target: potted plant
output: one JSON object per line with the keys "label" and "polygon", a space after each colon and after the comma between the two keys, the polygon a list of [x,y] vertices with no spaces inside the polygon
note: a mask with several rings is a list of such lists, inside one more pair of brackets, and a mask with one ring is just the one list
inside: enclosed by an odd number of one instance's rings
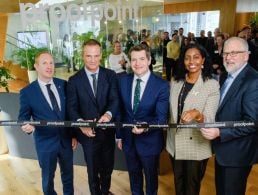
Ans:
{"label": "potted plant", "polygon": [[37,54],[38,53],[44,51],[48,51],[48,48],[44,47],[40,48],[33,47],[30,47],[25,49],[21,48],[17,49],[19,50],[14,51],[13,55],[12,55],[15,60],[16,61],[20,64],[22,68],[26,68],[28,71],[28,75],[30,83],[31,82],[37,78],[37,75],[34,66],[35,61],[35,57]]}
{"label": "potted plant", "polygon": [[11,76],[10,70],[3,66],[0,66],[0,88],[4,88],[6,92],[9,92],[8,84],[8,80],[13,79],[12,74]]}

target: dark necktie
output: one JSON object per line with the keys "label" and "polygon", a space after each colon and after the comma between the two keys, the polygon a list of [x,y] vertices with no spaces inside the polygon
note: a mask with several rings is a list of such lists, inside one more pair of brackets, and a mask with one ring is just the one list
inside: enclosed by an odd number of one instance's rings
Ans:
{"label": "dark necktie", "polygon": [[96,72],[95,74],[91,74],[93,80],[92,85],[93,83],[93,90],[94,96],[96,96],[97,90],[97,83]]}
{"label": "dark necktie", "polygon": [[60,111],[57,100],[53,92],[50,87],[51,87],[51,84],[48,84],[46,85],[48,93],[52,106],[53,109],[58,115]]}
{"label": "dark necktie", "polygon": [[226,94],[227,90],[226,90],[228,86],[231,82],[233,78],[232,75],[229,74],[227,77],[227,78],[220,89],[220,104],[222,102]]}
{"label": "dark necktie", "polygon": [[141,90],[140,83],[142,80],[138,78],[137,80],[136,78],[137,83],[136,81],[136,85],[134,93],[133,109],[133,113],[136,113],[137,110],[140,102],[140,96]]}

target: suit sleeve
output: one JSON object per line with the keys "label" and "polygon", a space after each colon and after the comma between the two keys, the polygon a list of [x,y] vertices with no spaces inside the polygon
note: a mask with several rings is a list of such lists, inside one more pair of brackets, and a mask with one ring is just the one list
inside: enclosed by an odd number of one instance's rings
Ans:
{"label": "suit sleeve", "polygon": [[21,90],[20,93],[20,106],[18,120],[29,120],[31,119],[31,115],[32,113],[31,108],[29,103],[29,99],[25,91],[23,90]]}
{"label": "suit sleeve", "polygon": [[79,111],[79,107],[78,92],[76,88],[76,83],[74,79],[69,79],[68,83],[67,84],[67,110],[68,118],[73,121],[75,121],[81,118],[81,117],[78,111]]}
{"label": "suit sleeve", "polygon": [[110,86],[108,98],[108,106],[106,111],[110,111],[112,114],[112,120],[117,115],[119,103],[118,86],[117,76],[116,76],[115,72],[112,71],[112,75],[111,73],[109,78],[110,80]]}
{"label": "suit sleeve", "polygon": [[166,123],[168,119],[169,101],[169,85],[168,83],[164,83],[161,88],[159,94],[158,99],[156,105],[156,119],[154,123],[163,124],[165,124]]}
{"label": "suit sleeve", "polygon": [[[239,104],[234,106],[240,106],[241,108],[241,118],[235,120],[250,121],[256,121],[258,118],[258,81],[256,78],[256,80],[247,84],[246,90],[243,95],[242,99],[239,99]],[[240,138],[245,136],[249,136],[257,133],[257,128],[255,127],[243,127],[239,128],[221,129],[220,130],[220,138],[221,142],[231,141],[231,140]]]}
{"label": "suit sleeve", "polygon": [[206,101],[203,113],[205,117],[205,122],[214,122],[215,120],[216,112],[218,107],[220,95],[219,92],[219,84],[216,82],[211,82],[210,89],[207,100]]}

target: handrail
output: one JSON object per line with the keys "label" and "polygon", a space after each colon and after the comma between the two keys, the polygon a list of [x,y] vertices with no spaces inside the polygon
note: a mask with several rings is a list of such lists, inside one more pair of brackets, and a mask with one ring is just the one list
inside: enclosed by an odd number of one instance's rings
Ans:
{"label": "handrail", "polygon": [[[28,43],[13,36],[6,33],[7,37],[10,37],[24,44],[33,48],[37,48],[36,47]],[[22,49],[24,48],[21,48],[17,46],[16,45],[17,48]],[[5,41],[8,43],[11,43],[7,41]],[[12,45],[14,45],[13,43]]]}

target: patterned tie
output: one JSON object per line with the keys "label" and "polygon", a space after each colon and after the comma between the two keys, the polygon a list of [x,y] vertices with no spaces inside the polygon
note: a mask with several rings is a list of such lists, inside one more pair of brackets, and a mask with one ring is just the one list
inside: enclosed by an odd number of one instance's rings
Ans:
{"label": "patterned tie", "polygon": [[223,100],[225,96],[227,91],[229,90],[227,89],[229,84],[230,84],[233,78],[232,75],[229,74],[227,77],[227,78],[220,89],[220,105]]}
{"label": "patterned tie", "polygon": [[50,87],[51,87],[51,84],[48,84],[46,85],[48,93],[52,106],[53,109],[58,115],[60,111],[57,100],[53,92]]}
{"label": "patterned tie", "polygon": [[97,90],[97,83],[96,72],[95,74],[91,74],[93,81],[92,85],[93,83],[93,90],[94,96],[96,96]]}
{"label": "patterned tie", "polygon": [[137,110],[140,102],[140,94],[141,90],[140,83],[142,80],[138,78],[138,79],[135,80],[137,81],[134,93],[133,109],[133,113],[136,113]]}

